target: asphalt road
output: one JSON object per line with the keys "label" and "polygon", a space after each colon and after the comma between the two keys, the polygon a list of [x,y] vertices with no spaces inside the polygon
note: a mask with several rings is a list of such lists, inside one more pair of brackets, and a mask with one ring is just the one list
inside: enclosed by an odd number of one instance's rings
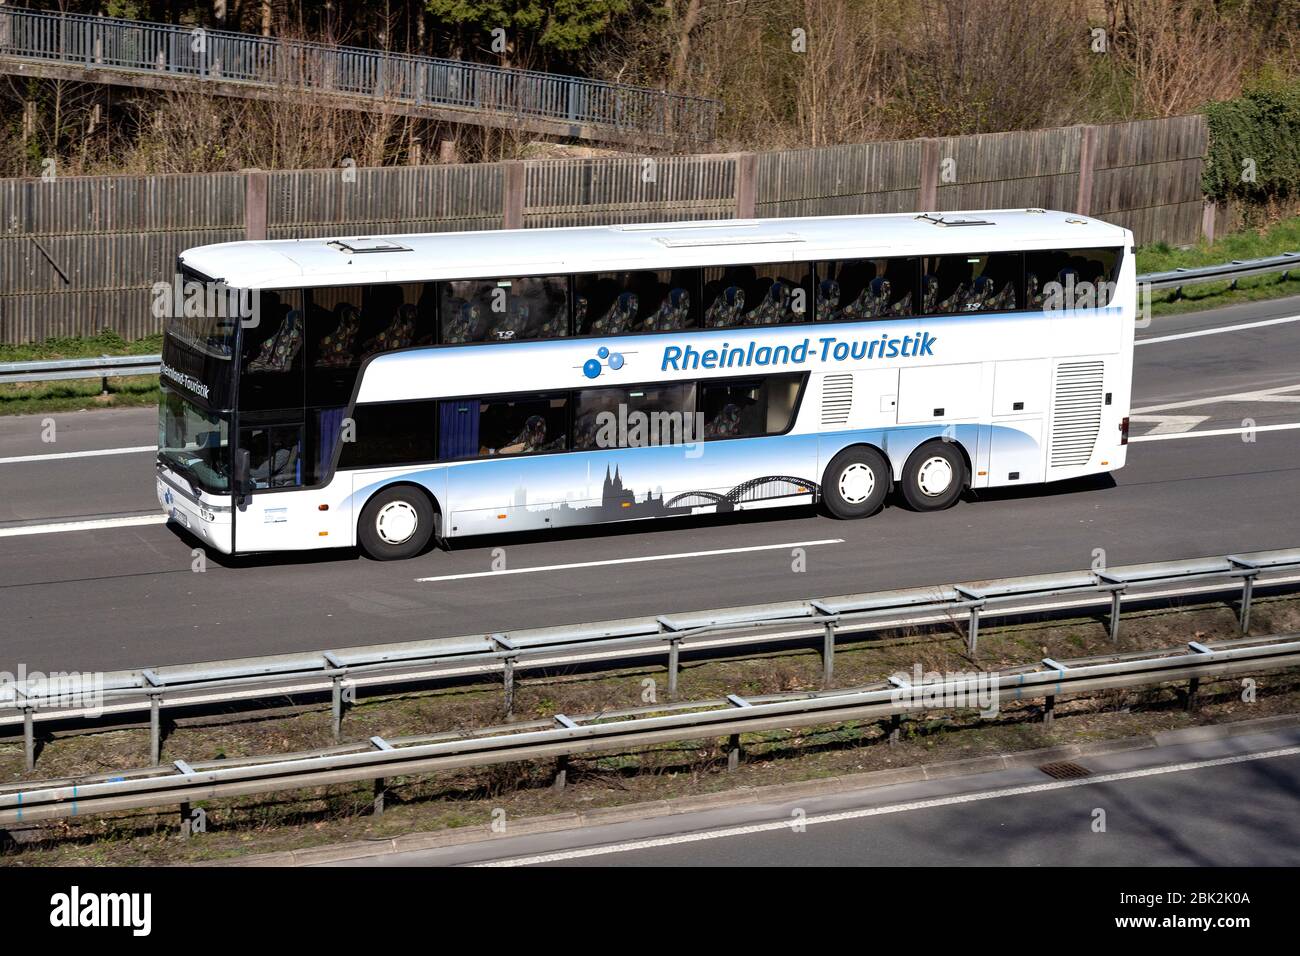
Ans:
{"label": "asphalt road", "polygon": [[1055,781],[1034,766],[772,802],[739,801],[705,810],[539,834],[511,836],[508,819],[504,833],[486,842],[368,857],[335,865],[388,866],[470,865],[631,866],[888,866],[892,865],[1245,866],[1296,866],[1300,861],[1300,729],[1191,743],[1076,759],[1095,776],[1080,781]]}
{"label": "asphalt road", "polygon": [[[379,564],[345,551],[209,561],[205,574],[191,572],[191,541],[163,525],[0,537],[0,669],[110,669],[441,636],[1085,567],[1102,547],[1111,565],[1247,550],[1290,547],[1300,542],[1300,430],[1261,431],[1251,443],[1236,435],[1197,435],[1210,430],[1300,422],[1300,322],[1277,323],[1213,334],[1190,334],[1300,314],[1300,299],[1288,299],[1160,320],[1141,334],[1134,385],[1135,437],[1173,433],[1189,436],[1133,444],[1127,467],[1110,479],[985,494],[940,514],[918,515],[895,506],[864,522],[839,522],[808,511],[775,511],[539,536],[512,536],[457,542],[450,553],[434,551],[410,562]],[[0,532],[64,520],[156,513],[149,452],[12,462],[16,457],[151,445],[157,415],[146,409],[58,414],[56,443],[42,443],[40,417],[0,419]],[[508,573],[485,578],[419,582],[417,578],[487,572],[497,547],[505,547]],[[758,547],[766,550],[628,564],[626,558]],[[598,567],[518,573],[522,569],[594,561],[612,562]],[[806,544],[807,571],[793,573],[791,548]]]}

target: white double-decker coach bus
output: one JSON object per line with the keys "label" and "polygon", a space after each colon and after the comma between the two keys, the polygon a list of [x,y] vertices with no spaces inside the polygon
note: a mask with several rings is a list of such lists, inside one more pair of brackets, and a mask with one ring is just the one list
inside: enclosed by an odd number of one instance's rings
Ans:
{"label": "white double-decker coach bus", "polygon": [[917,511],[946,508],[967,489],[1028,485],[1114,470],[1124,465],[1136,305],[1132,233],[1098,220],[1032,209],[916,215],[848,216],[229,243],[186,250],[173,285],[155,293],[166,320],[156,486],[163,509],[202,541],[225,553],[358,546],[379,559],[408,557],[450,537],[814,503],[840,518],[865,518],[881,508],[890,492]]}

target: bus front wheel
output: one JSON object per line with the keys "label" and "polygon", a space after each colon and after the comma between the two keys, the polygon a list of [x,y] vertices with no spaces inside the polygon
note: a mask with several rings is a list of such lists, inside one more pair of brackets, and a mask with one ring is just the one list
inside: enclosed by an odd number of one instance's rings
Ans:
{"label": "bus front wheel", "polygon": [[845,449],[834,457],[825,472],[822,489],[823,499],[832,516],[843,519],[868,517],[881,509],[889,488],[890,472],[887,462],[881,454],[873,449],[859,446]]}
{"label": "bus front wheel", "polygon": [[413,487],[398,486],[385,489],[373,496],[363,509],[358,530],[358,539],[363,551],[374,560],[394,560],[412,557],[418,554],[427,546],[434,532],[434,510],[427,496]]}
{"label": "bus front wheel", "polygon": [[915,511],[935,511],[947,508],[954,504],[961,494],[966,481],[966,466],[962,454],[952,442],[939,441],[926,443],[911,454],[904,468],[902,476],[902,494],[908,505]]}

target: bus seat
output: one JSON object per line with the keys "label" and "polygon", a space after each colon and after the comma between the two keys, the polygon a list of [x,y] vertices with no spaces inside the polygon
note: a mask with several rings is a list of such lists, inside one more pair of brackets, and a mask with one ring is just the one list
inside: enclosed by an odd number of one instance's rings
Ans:
{"label": "bus seat", "polygon": [[462,343],[480,341],[484,332],[481,311],[478,305],[457,299],[458,304],[453,304],[451,317],[443,328],[443,341],[449,343]]}
{"label": "bus seat", "polygon": [[606,312],[592,324],[591,332],[599,334],[618,334],[630,331],[639,310],[639,298],[635,292],[621,292]]}
{"label": "bus seat", "polygon": [[290,367],[302,344],[302,330],[301,313],[297,310],[290,310],[276,333],[264,341],[257,357],[248,364],[247,372],[284,372]]}
{"label": "bus seat", "polygon": [[395,316],[386,329],[379,333],[367,343],[362,355],[363,359],[371,355],[410,346],[414,339],[416,326],[417,310],[413,304],[404,304],[399,307]]}
{"label": "bus seat", "polygon": [[937,299],[939,286],[937,277],[931,274],[925,274],[922,279],[922,310],[926,315],[936,312]]}
{"label": "bus seat", "polygon": [[705,320],[705,326],[711,328],[723,328],[732,327],[740,324],[739,320],[744,311],[744,291],[735,285],[726,287],[717,297],[706,313]]}
{"label": "bus seat", "polygon": [[780,324],[789,318],[791,295],[789,285],[783,280],[778,279],[773,281],[762,301],[746,318],[746,324],[755,325]]}
{"label": "bus seat", "polygon": [[1041,289],[1040,281],[1035,272],[1026,272],[1026,292],[1027,306],[1032,309],[1037,309],[1042,307],[1044,303],[1044,296]]}
{"label": "bus seat", "polygon": [[840,295],[840,287],[838,282],[829,278],[821,281],[818,288],[818,294],[815,317],[817,321],[829,321],[837,317]]}
{"label": "bus seat", "polygon": [[356,307],[344,304],[339,308],[340,318],[336,328],[321,339],[318,346],[318,357],[315,363],[316,367],[346,367],[354,363],[354,343],[360,327],[360,312]]}
{"label": "bus seat", "polygon": [[679,287],[671,289],[657,311],[647,318],[645,325],[646,330],[671,331],[687,328],[690,320],[690,296],[687,290]]}

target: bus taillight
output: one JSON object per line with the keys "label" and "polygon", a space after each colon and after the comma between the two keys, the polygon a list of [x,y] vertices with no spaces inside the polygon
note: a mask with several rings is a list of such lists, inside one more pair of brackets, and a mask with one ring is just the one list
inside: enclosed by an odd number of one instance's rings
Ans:
{"label": "bus taillight", "polygon": [[1129,417],[1124,417],[1119,425],[1121,434],[1120,444],[1125,446],[1128,442],[1129,436],[1129,426],[1130,422]]}

